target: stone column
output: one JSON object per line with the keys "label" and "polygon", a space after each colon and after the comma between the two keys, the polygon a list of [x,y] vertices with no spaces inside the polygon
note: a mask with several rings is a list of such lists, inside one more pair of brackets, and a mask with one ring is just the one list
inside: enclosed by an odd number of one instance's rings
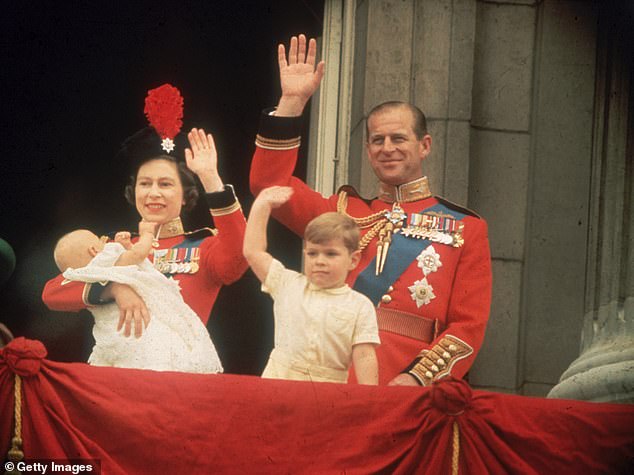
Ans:
{"label": "stone column", "polygon": [[484,344],[470,373],[470,383],[475,386],[497,391],[516,392],[520,377],[521,301],[526,248],[529,170],[531,158],[531,140],[532,88],[537,11],[536,2],[485,1],[477,3],[477,14],[473,87],[473,117],[471,123],[471,153],[469,204],[488,221],[491,248],[493,279],[492,307]]}
{"label": "stone column", "polygon": [[551,390],[548,397],[567,398],[603,402],[634,402],[634,195],[632,191],[634,163],[634,91],[633,68],[634,48],[627,13],[615,8],[604,8],[600,15],[594,139],[590,209],[591,224],[587,259],[585,312],[580,355],[561,376],[560,383]]}

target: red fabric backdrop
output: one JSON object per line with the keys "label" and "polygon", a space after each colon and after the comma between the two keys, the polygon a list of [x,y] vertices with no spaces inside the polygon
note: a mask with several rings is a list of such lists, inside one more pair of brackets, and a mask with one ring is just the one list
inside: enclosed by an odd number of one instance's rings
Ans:
{"label": "red fabric backdrop", "polygon": [[[265,380],[255,377],[231,375],[200,375],[95,367],[79,363],[58,363],[44,359],[47,351],[40,342],[18,338],[0,352],[0,450],[5,458],[13,432],[14,373],[22,376],[22,434],[26,459],[100,459],[104,474],[210,473],[245,474],[267,473],[318,474],[418,473],[451,474],[454,449],[459,451],[459,474],[595,474],[634,473],[634,406],[522,397],[473,390],[462,381],[446,381],[429,388],[379,387]],[[454,445],[454,422],[459,429],[459,445]]]}

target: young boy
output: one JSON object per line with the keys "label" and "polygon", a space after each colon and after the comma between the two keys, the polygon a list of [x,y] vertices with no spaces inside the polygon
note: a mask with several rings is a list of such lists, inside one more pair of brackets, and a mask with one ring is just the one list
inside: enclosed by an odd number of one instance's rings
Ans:
{"label": "young boy", "polygon": [[378,368],[374,346],[380,343],[374,306],[368,298],[349,288],[345,282],[348,272],[356,267],[360,259],[358,227],[354,221],[338,213],[326,213],[316,218],[308,224],[304,237],[304,275],[287,269],[267,252],[266,228],[271,211],[289,200],[292,188],[276,186],[262,190],[253,204],[247,224],[243,249],[246,259],[263,286],[263,290],[271,295],[274,301],[275,343],[262,377],[345,383],[348,377],[348,368],[353,362],[358,383],[378,385]]}
{"label": "young boy", "polygon": [[116,302],[89,308],[95,319],[93,333],[96,343],[88,361],[91,365],[199,373],[222,373],[222,367],[214,346],[205,327],[190,307],[183,301],[177,282],[167,278],[153,266],[147,258],[152,248],[156,224],[142,221],[139,225],[139,239],[135,244],[131,244],[129,232],[118,232],[113,243],[105,243],[92,232],[85,230],[74,231],[64,236],[58,241],[54,253],[55,262],[67,280],[87,282],[113,281],[130,285],[145,301],[152,320],[139,339],[129,338],[118,332],[119,311]]}

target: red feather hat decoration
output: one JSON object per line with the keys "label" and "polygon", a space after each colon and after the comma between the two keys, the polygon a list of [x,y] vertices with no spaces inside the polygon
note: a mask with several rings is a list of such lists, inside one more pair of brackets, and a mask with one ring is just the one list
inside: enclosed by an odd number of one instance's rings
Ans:
{"label": "red feather hat decoration", "polygon": [[144,112],[149,122],[150,126],[154,128],[162,140],[162,148],[169,154],[174,148],[174,138],[179,132],[182,126],[183,108],[183,99],[178,89],[169,84],[165,84],[157,88],[149,90],[145,102]]}

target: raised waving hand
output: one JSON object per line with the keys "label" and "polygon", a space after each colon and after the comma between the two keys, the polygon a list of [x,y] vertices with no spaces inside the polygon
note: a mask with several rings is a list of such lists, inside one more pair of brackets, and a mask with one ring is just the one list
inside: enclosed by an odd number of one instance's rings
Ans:
{"label": "raised waving hand", "polygon": [[185,148],[185,155],[187,167],[198,176],[206,192],[211,192],[222,191],[224,187],[223,183],[218,173],[217,164],[217,154],[214,140],[212,134],[206,134],[204,129],[199,129],[193,128],[188,134],[188,138],[191,148]]}
{"label": "raised waving hand", "polygon": [[319,86],[324,73],[325,64],[323,60],[316,64],[316,58],[317,48],[315,39],[310,39],[307,45],[306,36],[300,33],[299,37],[292,36],[287,57],[285,47],[282,43],[278,47],[278,61],[282,94],[276,112],[277,116],[297,116],[301,114],[306,104]]}

